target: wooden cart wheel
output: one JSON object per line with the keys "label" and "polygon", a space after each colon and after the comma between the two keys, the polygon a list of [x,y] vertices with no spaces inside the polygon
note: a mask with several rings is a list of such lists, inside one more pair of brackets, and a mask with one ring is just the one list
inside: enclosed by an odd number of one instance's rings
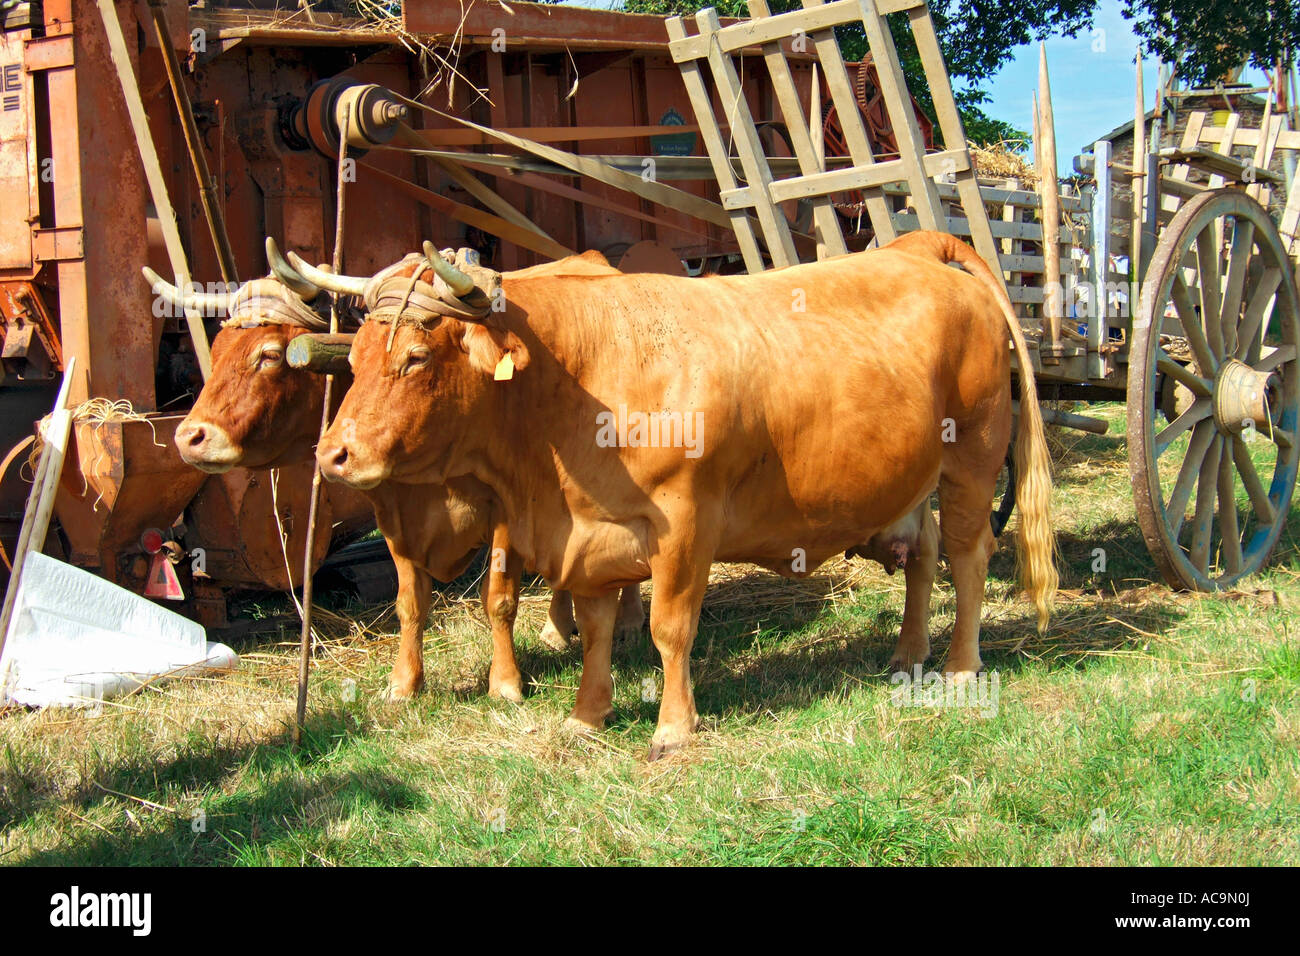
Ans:
{"label": "wooden cart wheel", "polygon": [[1300,311],[1292,266],[1276,227],[1263,208],[1241,190],[1225,189],[1203,193],[1184,205],[1164,231],[1145,276],[1130,349],[1128,383],[1129,460],[1138,521],[1150,553],[1170,586],[1206,591],[1227,588],[1264,565],[1280,535],[1290,507],[1300,453],[1296,439],[1300,410],[1297,345],[1300,340]]}

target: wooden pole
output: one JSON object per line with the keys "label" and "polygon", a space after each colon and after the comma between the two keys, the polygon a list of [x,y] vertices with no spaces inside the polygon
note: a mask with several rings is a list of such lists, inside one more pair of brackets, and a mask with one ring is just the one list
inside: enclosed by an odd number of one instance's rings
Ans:
{"label": "wooden pole", "polygon": [[1147,150],[1145,115],[1145,101],[1142,51],[1139,43],[1136,64],[1135,116],[1131,174],[1131,235],[1130,262],[1131,274],[1135,279],[1140,274],[1142,258],[1142,239],[1146,165],[1145,158]]}
{"label": "wooden pole", "polygon": [[352,342],[355,336],[351,334],[309,333],[293,337],[286,350],[285,361],[291,368],[306,369],[315,373],[333,374],[349,370],[348,359]]}
{"label": "wooden pole", "polygon": [[[26,556],[31,550],[43,548],[64,463],[71,424],[71,413],[66,406],[76,366],[76,355],[68,358],[59,392],[53,410],[44,430],[44,444],[26,505],[19,538],[14,551],[11,573],[0,614],[0,661],[3,653],[13,614]],[[9,665],[6,660],[0,673],[0,700],[8,679]]]}
{"label": "wooden pole", "polygon": [[[817,61],[812,64],[810,84],[809,129],[817,170],[825,170],[824,124],[822,115],[820,81]],[[829,255],[828,237],[823,234],[821,229],[817,228],[816,256],[819,261]]]}
{"label": "wooden pole", "polygon": [[1039,174],[1042,209],[1044,269],[1044,338],[1050,342],[1050,349],[1043,357],[1044,364],[1059,364],[1063,307],[1063,290],[1061,286],[1060,258],[1061,252],[1060,237],[1061,221],[1054,121],[1045,45],[1040,43],[1038,107],[1038,132],[1041,138]]}
{"label": "wooden pole", "polygon": [[1300,128],[1300,91],[1298,87],[1300,83],[1297,79],[1297,67],[1294,52],[1290,56],[1289,82],[1290,86],[1290,93],[1289,100],[1291,127],[1294,131]]}
{"label": "wooden pole", "polygon": [[201,202],[217,256],[223,280],[229,285],[238,284],[237,272],[222,209],[218,201],[215,185],[208,167],[189,98],[180,71],[180,66],[170,40],[170,33],[163,8],[164,0],[149,0],[149,6],[169,83],[181,122],[182,130],[200,192]]}
{"label": "wooden pole", "polygon": [[[322,476],[319,464],[314,463],[303,563],[302,627],[300,637],[300,657],[297,694],[296,718],[293,735],[293,746],[300,749],[305,722],[312,640],[311,626],[313,589],[312,582],[313,545],[317,520]],[[332,266],[336,274],[342,271],[345,203],[345,174],[347,159],[349,117],[345,113],[340,124],[340,137],[336,175],[336,223]],[[325,377],[322,414],[318,436],[322,438],[329,425],[329,419],[334,377],[331,372]],[[338,294],[332,298],[330,321],[330,335],[338,335]]]}

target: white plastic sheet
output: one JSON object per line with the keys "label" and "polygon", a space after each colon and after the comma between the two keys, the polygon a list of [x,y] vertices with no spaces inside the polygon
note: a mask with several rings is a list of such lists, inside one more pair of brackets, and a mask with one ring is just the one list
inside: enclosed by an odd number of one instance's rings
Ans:
{"label": "white plastic sheet", "polygon": [[238,656],[226,645],[208,642],[203,626],[92,574],[34,551],[25,560],[0,672],[7,675],[0,699],[29,706],[94,706],[98,701],[123,694],[160,675],[234,669]]}

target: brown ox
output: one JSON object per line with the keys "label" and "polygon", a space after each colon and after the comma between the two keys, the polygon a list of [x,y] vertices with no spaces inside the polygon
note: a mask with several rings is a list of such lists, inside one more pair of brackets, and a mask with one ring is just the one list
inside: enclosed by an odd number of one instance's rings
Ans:
{"label": "brown ox", "polygon": [[[326,476],[364,489],[385,481],[442,481],[468,473],[487,484],[505,508],[512,544],[553,586],[571,589],[584,646],[583,672],[570,722],[599,729],[611,709],[610,646],[619,586],[651,578],[651,632],[663,662],[665,683],[651,759],[685,743],[698,721],[689,675],[689,656],[712,561],[751,561],[787,574],[809,572],[832,555],[865,541],[888,553],[895,538],[908,556],[905,617],[894,663],[905,667],[929,655],[927,612],[937,553],[927,499],[938,488],[942,533],[957,592],[957,616],[944,671],[962,681],[979,671],[978,630],[988,559],[994,545],[988,514],[1011,430],[1008,334],[1019,362],[1024,401],[1016,451],[1023,579],[1045,627],[1056,585],[1049,507],[1050,475],[1032,369],[1019,326],[1004,292],[974,250],[947,235],[912,234],[878,250],[750,276],[691,279],[649,275],[501,278],[506,310],[479,323],[447,318],[363,325],[350,350],[355,381],[316,454]],[[684,430],[671,441],[649,441],[645,418],[635,432],[630,413],[676,412]],[[463,297],[483,292],[439,259],[425,280]],[[506,355],[516,371],[509,381],[493,381]],[[684,432],[697,422],[694,448]]]}
{"label": "brown ox", "polygon": [[[281,467],[309,459],[318,436],[324,395],[323,376],[285,365],[285,353],[293,337],[325,327],[328,299],[315,297],[318,289],[280,259],[272,243],[267,246],[277,277],[257,280],[264,295],[251,295],[248,283],[237,297],[182,296],[152,273],[146,273],[154,287],[173,301],[209,311],[234,311],[213,343],[211,376],[174,438],[182,459],[203,470],[218,474],[234,467],[263,468]],[[412,697],[423,685],[422,640],[434,578],[448,582],[461,575],[490,537],[493,547],[480,596],[494,639],[489,694],[522,701],[522,679],[514,656],[513,633],[522,563],[513,551],[490,489],[469,475],[442,485],[383,483],[365,492],[397,567],[399,587],[397,606],[402,635],[388,690],[392,697]],[[569,594],[555,592],[541,640],[557,649],[564,648],[575,627]],[[617,273],[598,252],[535,268],[537,272]],[[620,629],[640,631],[644,617],[638,588],[628,588],[620,611]],[[350,375],[336,379],[334,406],[350,384]],[[293,289],[309,311],[280,308],[275,299],[295,305]]]}

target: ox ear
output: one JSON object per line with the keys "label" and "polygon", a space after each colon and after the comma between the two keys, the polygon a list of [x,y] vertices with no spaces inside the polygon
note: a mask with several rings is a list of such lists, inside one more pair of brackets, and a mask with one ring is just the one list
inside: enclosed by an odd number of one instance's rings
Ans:
{"label": "ox ear", "polygon": [[[502,378],[509,378],[513,371],[525,369],[529,361],[529,354],[525,345],[513,332],[497,329],[478,323],[466,323],[463,345],[472,366],[486,373]],[[511,362],[503,362],[509,355]]]}

